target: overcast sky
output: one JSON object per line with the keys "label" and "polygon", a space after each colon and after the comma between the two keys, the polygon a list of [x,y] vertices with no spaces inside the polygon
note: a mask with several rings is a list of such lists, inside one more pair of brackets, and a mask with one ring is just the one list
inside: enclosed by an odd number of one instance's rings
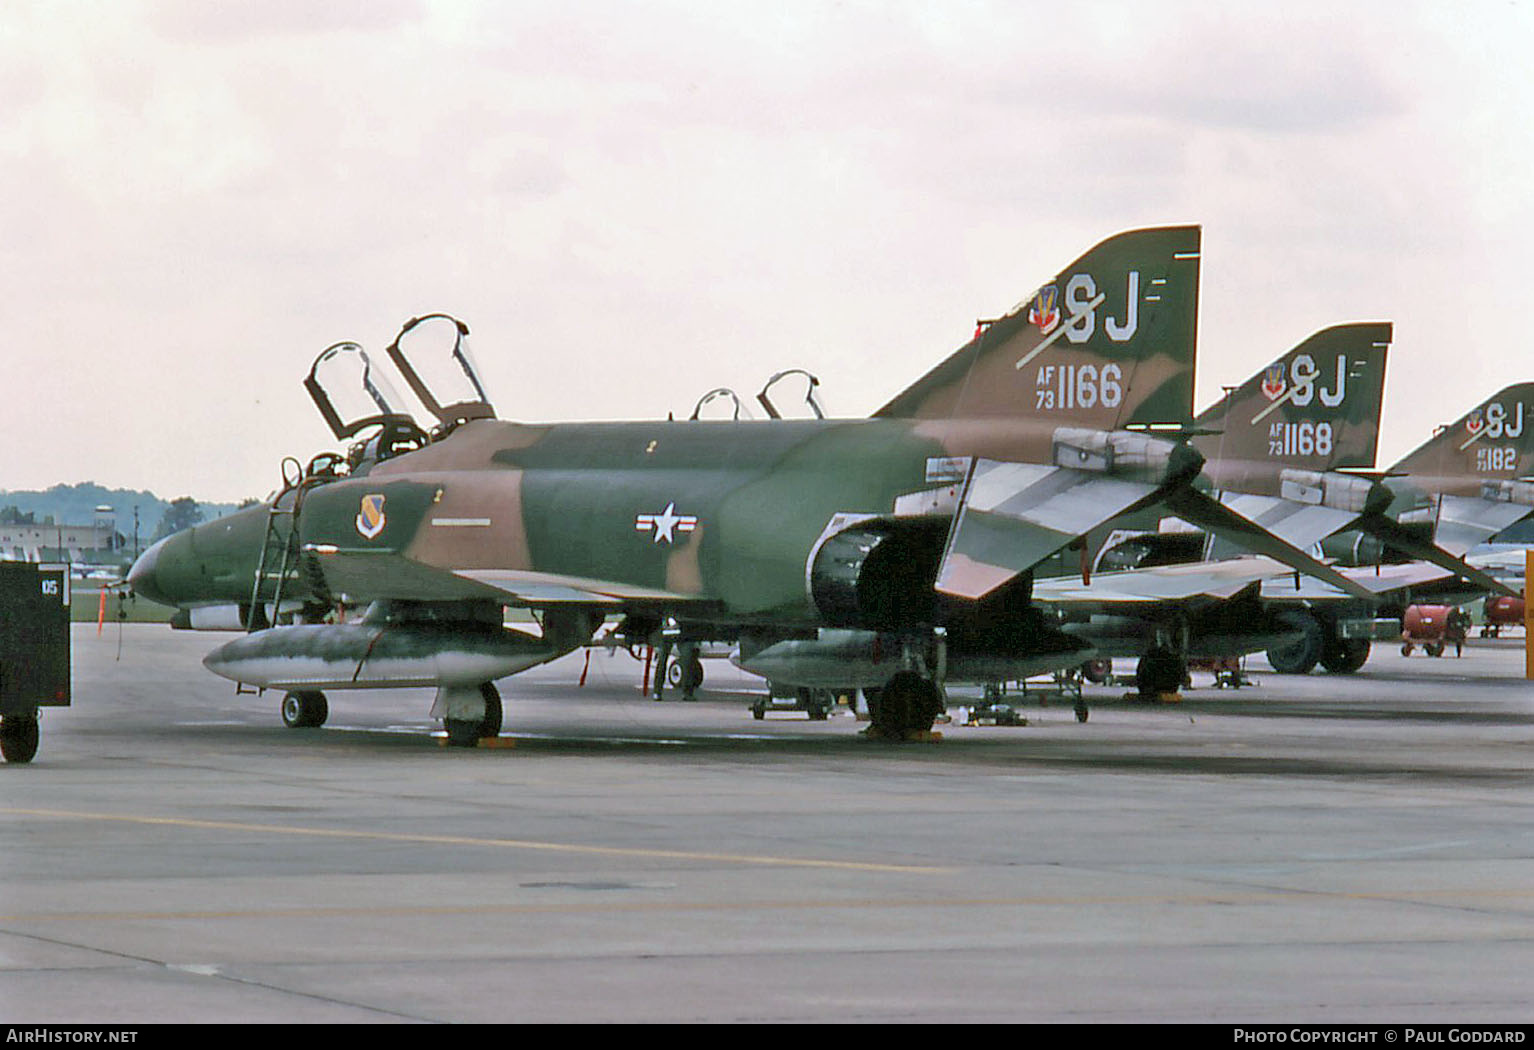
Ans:
{"label": "overcast sky", "polygon": [[306,457],[333,444],[299,384],[316,353],[343,338],[381,351],[409,316],[443,310],[464,318],[501,416],[526,421],[684,416],[704,390],[724,384],[749,394],[780,367],[816,371],[833,415],[867,414],[1098,240],[1127,227],[1194,221],[1204,225],[1198,409],[1321,326],[1352,319],[1396,321],[1380,459],[1389,463],[1506,382],[1534,379],[1534,357],[1524,342],[1534,280],[1534,15],[1528,2],[1130,3],[527,3],[456,0],[11,0],[0,8],[0,273],[6,328],[0,362],[0,489],[85,481],[223,501],[267,493],[284,454]]}

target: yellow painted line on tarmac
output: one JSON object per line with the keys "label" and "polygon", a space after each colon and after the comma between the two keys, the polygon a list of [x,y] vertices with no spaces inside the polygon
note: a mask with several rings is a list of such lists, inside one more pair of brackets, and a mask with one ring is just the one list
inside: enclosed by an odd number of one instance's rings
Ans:
{"label": "yellow painted line on tarmac", "polygon": [[809,868],[848,871],[936,875],[955,872],[955,868],[763,855],[715,853],[628,847],[604,847],[532,840],[319,828],[61,810],[0,807],[0,815],[109,822],[205,830],[233,831],[260,834],[460,846],[500,848],[617,857],[723,863],[753,866]]}

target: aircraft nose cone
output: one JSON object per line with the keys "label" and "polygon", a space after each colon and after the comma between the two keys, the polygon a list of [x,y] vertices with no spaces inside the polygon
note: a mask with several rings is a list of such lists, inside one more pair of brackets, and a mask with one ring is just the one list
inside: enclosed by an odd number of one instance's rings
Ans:
{"label": "aircraft nose cone", "polygon": [[162,539],[143,552],[130,568],[127,579],[134,592],[152,601],[162,604],[174,606],[177,602],[166,597],[162,588],[157,585],[156,569],[162,550],[168,539]]}

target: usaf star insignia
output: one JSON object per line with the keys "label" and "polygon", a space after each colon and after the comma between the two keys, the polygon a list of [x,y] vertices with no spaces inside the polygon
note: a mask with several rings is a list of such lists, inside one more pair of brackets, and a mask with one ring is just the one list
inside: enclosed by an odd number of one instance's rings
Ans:
{"label": "usaf star insignia", "polygon": [[688,533],[695,530],[698,519],[694,515],[676,515],[674,502],[669,502],[665,510],[658,514],[638,514],[635,520],[635,530],[641,532],[654,531],[653,542],[657,543],[661,542],[674,543],[676,533]]}

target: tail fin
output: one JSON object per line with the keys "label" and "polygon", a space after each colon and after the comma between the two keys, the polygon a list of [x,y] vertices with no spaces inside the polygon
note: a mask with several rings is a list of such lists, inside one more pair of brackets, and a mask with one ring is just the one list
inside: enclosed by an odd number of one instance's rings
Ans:
{"label": "tail fin", "polygon": [[1392,507],[1402,524],[1433,522],[1433,543],[1457,556],[1534,512],[1534,482],[1526,480],[1534,470],[1534,382],[1509,386],[1435,434],[1391,469],[1408,476],[1387,482],[1398,497]]}
{"label": "tail fin", "polygon": [[1506,387],[1433,436],[1391,468],[1391,472],[1409,475],[1405,482],[1409,486],[1429,495],[1479,496],[1487,483],[1511,482],[1534,475],[1534,383],[1522,383]]}
{"label": "tail fin", "polygon": [[1197,416],[1196,429],[1217,432],[1194,437],[1193,445],[1206,457],[1205,473],[1218,489],[1278,494],[1281,470],[1288,468],[1324,472],[1343,467],[1373,467],[1377,451],[1386,359],[1393,332],[1390,322],[1361,322],[1333,326],[1315,333]]}
{"label": "tail fin", "polygon": [[876,417],[935,419],[1034,416],[1059,424],[1111,431],[1132,424],[1186,425],[1191,418],[1196,338],[1201,228],[1194,225],[1126,231],[1099,243],[1001,319],[985,324],[971,341],[875,413]]}

